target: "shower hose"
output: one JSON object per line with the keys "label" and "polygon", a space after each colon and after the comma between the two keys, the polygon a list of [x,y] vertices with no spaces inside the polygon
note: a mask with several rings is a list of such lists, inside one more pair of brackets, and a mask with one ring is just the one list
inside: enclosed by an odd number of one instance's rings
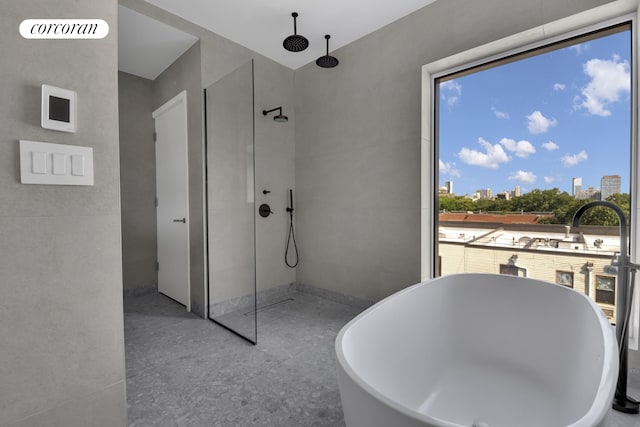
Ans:
{"label": "shower hose", "polygon": [[[290,208],[287,208],[287,212],[289,213],[290,217],[290,222],[287,241],[285,253],[285,263],[289,268],[293,268],[297,266],[299,261],[299,257],[296,240],[295,239],[295,233],[293,227],[293,210],[294,212],[293,203],[293,198],[292,191],[290,188]],[[290,264],[288,260],[288,255],[291,241],[293,243],[293,247],[295,251],[295,263]]]}

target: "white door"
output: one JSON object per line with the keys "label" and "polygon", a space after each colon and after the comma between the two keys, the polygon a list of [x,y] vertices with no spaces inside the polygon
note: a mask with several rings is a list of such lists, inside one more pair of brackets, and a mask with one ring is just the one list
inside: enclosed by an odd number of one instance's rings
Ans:
{"label": "white door", "polygon": [[154,112],[156,139],[156,167],[157,227],[158,291],[182,304],[190,311],[189,252],[188,170],[187,161],[187,104],[186,91],[183,91]]}

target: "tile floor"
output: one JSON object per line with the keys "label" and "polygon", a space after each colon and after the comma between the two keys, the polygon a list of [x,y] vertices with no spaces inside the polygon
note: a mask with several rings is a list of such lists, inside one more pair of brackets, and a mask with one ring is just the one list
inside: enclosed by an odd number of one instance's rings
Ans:
{"label": "tile floor", "polygon": [[[334,339],[340,328],[358,313],[358,309],[311,295],[296,292],[288,296],[293,299],[259,312],[258,345],[254,346],[213,323],[194,316],[172,300],[157,294],[125,298],[125,337],[129,426],[229,427],[234,426],[344,426],[342,411],[335,373]],[[612,412],[607,421],[607,427],[640,426],[640,417]],[[640,360],[631,360],[632,367],[629,378],[629,395],[640,398]]]}
{"label": "tile floor", "polygon": [[355,308],[306,294],[296,293],[289,296],[293,300],[259,312],[258,345],[254,346],[210,321],[205,321],[185,311],[183,307],[160,294],[125,298],[125,341],[127,372],[128,413],[130,426],[323,426],[340,426],[344,424],[336,378],[333,344],[339,329],[359,312]]}

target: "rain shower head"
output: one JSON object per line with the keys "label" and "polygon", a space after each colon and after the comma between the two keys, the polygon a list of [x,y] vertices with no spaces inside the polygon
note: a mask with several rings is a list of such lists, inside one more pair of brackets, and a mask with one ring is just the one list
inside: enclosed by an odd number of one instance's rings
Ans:
{"label": "rain shower head", "polygon": [[294,20],[294,34],[287,37],[283,42],[283,47],[287,50],[293,52],[300,52],[306,49],[309,45],[309,41],[303,36],[297,34],[296,18],[298,17],[298,13],[293,11],[292,16]]}
{"label": "rain shower head", "polygon": [[288,117],[282,114],[282,107],[278,107],[268,110],[263,110],[263,115],[267,116],[267,114],[277,110],[280,112],[274,116],[273,120],[277,122],[286,122],[288,121]]}
{"label": "rain shower head", "polygon": [[316,60],[316,64],[320,67],[325,68],[331,68],[336,67],[339,63],[338,59],[334,57],[329,55],[329,42],[330,36],[328,34],[324,36],[326,40],[326,55],[320,57]]}

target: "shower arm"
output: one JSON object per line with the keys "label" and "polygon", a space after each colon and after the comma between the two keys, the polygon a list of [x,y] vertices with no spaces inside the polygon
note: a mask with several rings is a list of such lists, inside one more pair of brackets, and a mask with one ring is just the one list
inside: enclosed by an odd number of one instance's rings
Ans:
{"label": "shower arm", "polygon": [[292,16],[294,20],[294,35],[297,35],[297,23],[296,23],[298,15],[298,14],[294,12],[293,11]]}
{"label": "shower arm", "polygon": [[279,113],[281,116],[282,112],[282,107],[278,107],[268,110],[263,110],[263,115],[265,115],[265,116],[270,113],[274,111],[279,110]]}

